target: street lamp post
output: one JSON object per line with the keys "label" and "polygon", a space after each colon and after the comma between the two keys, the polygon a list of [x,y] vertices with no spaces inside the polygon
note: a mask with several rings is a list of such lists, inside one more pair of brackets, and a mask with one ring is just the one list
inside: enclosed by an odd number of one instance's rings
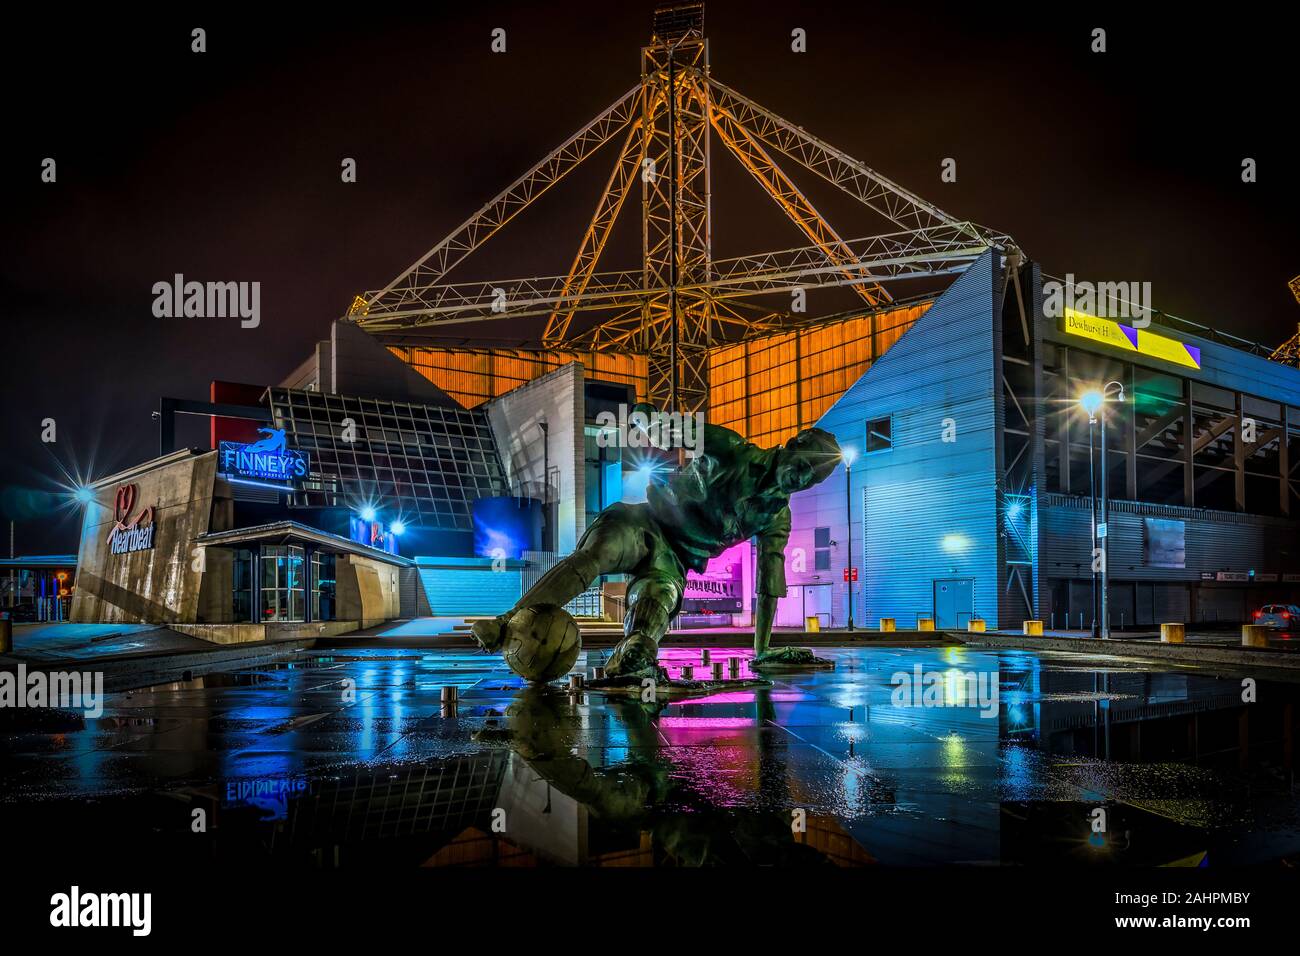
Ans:
{"label": "street lamp post", "polygon": [[[1122,382],[1109,381],[1101,391],[1092,390],[1081,397],[1080,402],[1089,415],[1090,479],[1090,496],[1092,500],[1093,549],[1092,554],[1093,578],[1096,583],[1098,559],[1100,557],[1100,605],[1098,622],[1096,608],[1097,601],[1094,591],[1094,616],[1093,635],[1105,640],[1110,638],[1108,599],[1108,543],[1109,537],[1108,514],[1108,482],[1106,417],[1105,406],[1114,391],[1114,401],[1125,401]],[[1100,468],[1101,500],[1099,521],[1097,512],[1095,482],[1092,476],[1093,451],[1092,426],[1100,417]]]}
{"label": "street lamp post", "polygon": [[1101,485],[1101,556],[1101,623],[1102,639],[1110,639],[1110,627],[1108,605],[1108,555],[1109,529],[1108,487],[1107,448],[1105,402],[1110,401],[1112,388],[1115,389],[1115,401],[1123,402],[1125,398],[1123,384],[1114,380],[1107,383],[1103,391],[1100,432],[1100,454],[1102,478]]}
{"label": "street lamp post", "polygon": [[1092,613],[1091,632],[1093,638],[1099,638],[1099,619],[1098,612],[1099,590],[1099,575],[1096,558],[1097,554],[1097,509],[1095,479],[1095,454],[1094,427],[1097,421],[1094,410],[1089,410],[1089,478],[1091,529],[1091,548],[1090,552]]}
{"label": "street lamp post", "polygon": [[537,423],[542,432],[543,440],[543,548],[551,551],[551,523],[549,493],[549,425],[546,419],[542,419]]}
{"label": "street lamp post", "polygon": [[856,457],[854,449],[843,449],[842,456],[845,465],[846,483],[846,559],[847,609],[847,631],[854,631],[853,606],[853,574],[854,568],[852,542],[852,519],[851,466]]}

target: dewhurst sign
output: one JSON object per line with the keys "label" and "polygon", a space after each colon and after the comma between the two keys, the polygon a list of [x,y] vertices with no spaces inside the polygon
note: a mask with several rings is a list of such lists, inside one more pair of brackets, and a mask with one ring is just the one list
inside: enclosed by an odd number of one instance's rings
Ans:
{"label": "dewhurst sign", "polygon": [[219,448],[220,471],[226,475],[265,480],[289,482],[307,477],[309,473],[309,460],[306,454],[297,450],[286,448],[285,430],[263,428],[258,430],[269,437],[253,443],[221,442]]}

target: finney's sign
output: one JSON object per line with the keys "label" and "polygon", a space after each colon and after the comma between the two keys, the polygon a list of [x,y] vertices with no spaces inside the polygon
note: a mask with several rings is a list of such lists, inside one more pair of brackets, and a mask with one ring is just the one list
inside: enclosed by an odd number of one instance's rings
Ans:
{"label": "finney's sign", "polygon": [[117,487],[114,508],[114,525],[110,528],[107,539],[111,553],[116,555],[152,549],[154,545],[154,510],[152,506],[147,506],[131,517],[138,494],[138,487],[133,483]]}
{"label": "finney's sign", "polygon": [[309,473],[309,461],[306,453],[286,448],[285,430],[263,428],[258,430],[269,437],[256,442],[246,443],[223,441],[219,447],[219,469],[223,474],[274,481],[290,481],[307,477]]}

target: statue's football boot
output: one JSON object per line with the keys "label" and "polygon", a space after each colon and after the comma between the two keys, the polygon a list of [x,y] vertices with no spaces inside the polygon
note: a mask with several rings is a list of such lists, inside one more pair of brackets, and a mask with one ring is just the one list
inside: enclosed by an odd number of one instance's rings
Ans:
{"label": "statue's football boot", "polygon": [[493,618],[482,619],[474,622],[470,630],[472,636],[484,651],[491,653],[499,650],[504,640],[506,627],[514,611],[512,611]]}
{"label": "statue's football boot", "polygon": [[617,645],[605,666],[605,674],[610,677],[627,677],[661,679],[661,672],[657,660],[657,642],[638,631],[626,637]]}

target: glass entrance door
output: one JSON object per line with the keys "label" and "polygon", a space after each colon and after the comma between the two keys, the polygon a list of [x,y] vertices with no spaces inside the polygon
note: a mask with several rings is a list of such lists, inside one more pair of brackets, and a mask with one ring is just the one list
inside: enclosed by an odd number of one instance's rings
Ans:
{"label": "glass entrance door", "polygon": [[306,601],[304,567],[305,552],[303,546],[291,545],[263,545],[261,551],[261,621],[266,622],[300,622],[305,620]]}

